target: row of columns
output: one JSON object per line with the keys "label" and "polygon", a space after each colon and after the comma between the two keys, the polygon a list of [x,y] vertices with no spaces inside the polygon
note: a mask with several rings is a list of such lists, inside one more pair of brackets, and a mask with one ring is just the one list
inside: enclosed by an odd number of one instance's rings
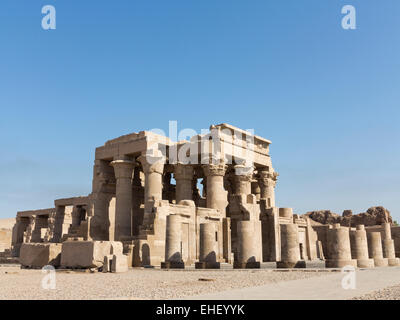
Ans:
{"label": "row of columns", "polygon": [[394,241],[391,237],[391,226],[389,222],[382,225],[383,231],[383,240],[381,232],[366,232],[364,225],[358,225],[355,230],[350,231],[348,227],[341,227],[340,224],[336,224],[328,230],[327,238],[329,259],[326,260],[326,266],[331,267],[340,268],[349,265],[356,267],[367,268],[371,267],[396,266],[400,265],[400,260],[395,255]]}
{"label": "row of columns", "polygon": [[[135,162],[127,158],[122,158],[111,161],[111,165],[114,169],[116,181],[116,216],[115,220],[116,228],[115,236],[119,239],[131,236],[131,231],[132,191],[132,177],[135,166]],[[142,166],[145,177],[145,190],[144,194],[145,212],[150,212],[154,202],[158,200],[162,200],[162,177],[164,170],[164,158],[160,155],[153,155],[145,154],[138,158]],[[202,165],[206,180],[207,197],[206,202],[208,208],[217,209],[221,212],[222,216],[226,217],[226,208],[228,204],[227,197],[227,192],[224,188],[224,178],[227,166],[223,163]],[[194,166],[179,163],[175,165],[174,176],[176,183],[176,202],[183,200],[191,200],[193,197],[193,188]],[[275,205],[274,189],[277,177],[267,171],[259,171],[260,199],[268,199],[270,207]],[[237,193],[251,194],[252,169],[248,174],[240,174],[236,175]],[[235,166],[235,169],[243,169],[242,166]]]}
{"label": "row of columns", "polygon": [[[125,158],[123,159],[117,159],[111,162],[111,165],[114,169],[116,184],[116,197],[115,220],[115,240],[121,240],[129,238],[132,236],[132,203],[133,174],[135,167],[135,162],[129,159]],[[145,211],[144,222],[146,222],[146,213],[148,214],[153,206],[154,201],[162,200],[162,177],[164,170],[164,162],[162,156],[152,156],[147,154],[145,155],[141,155],[138,159],[142,166],[145,177],[145,184],[144,197]]]}

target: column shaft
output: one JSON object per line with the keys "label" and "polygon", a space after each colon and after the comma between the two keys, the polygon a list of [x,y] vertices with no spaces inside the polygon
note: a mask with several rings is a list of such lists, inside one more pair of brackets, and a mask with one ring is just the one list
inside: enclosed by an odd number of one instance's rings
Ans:
{"label": "column shaft", "polygon": [[115,240],[119,241],[132,236],[132,177],[134,165],[133,161],[125,160],[117,160],[110,163],[114,168],[116,180],[116,197],[115,220],[115,230],[114,234]]}
{"label": "column shaft", "polygon": [[143,155],[138,158],[142,165],[145,178],[144,202],[145,204],[145,214],[144,221],[150,212],[151,213],[155,201],[162,200],[162,185],[163,187],[162,179],[162,175],[164,171],[164,166],[165,160],[159,153],[157,156],[153,156],[146,154]]}
{"label": "column shaft", "polygon": [[163,268],[183,268],[184,264],[182,260],[181,245],[182,232],[181,219],[179,215],[168,215],[166,219],[166,230],[165,253],[165,262],[160,266]]}
{"label": "column shaft", "polygon": [[281,261],[277,263],[278,268],[291,268],[300,266],[300,250],[298,232],[298,226],[295,224],[283,224],[280,226],[281,232]]}
{"label": "column shaft", "polygon": [[368,243],[369,257],[373,259],[374,259],[375,266],[378,267],[388,266],[388,259],[383,257],[381,234],[380,232],[368,232],[367,235]]}
{"label": "column shaft", "polygon": [[368,250],[368,246],[367,237],[364,225],[357,225],[356,230],[350,232],[351,253],[353,259],[357,259],[357,266],[361,268],[374,268],[374,259],[369,259]]}
{"label": "column shaft", "polygon": [[193,200],[193,177],[194,171],[192,165],[186,165],[178,163],[175,167],[174,176],[176,183],[176,201],[177,205],[181,200]]}
{"label": "column shaft", "polygon": [[326,267],[331,268],[341,268],[345,266],[350,265],[356,267],[357,265],[357,261],[352,259],[351,250],[349,228],[345,227],[341,227],[340,224],[335,224],[332,229],[328,229],[327,239],[329,259],[326,260]]}

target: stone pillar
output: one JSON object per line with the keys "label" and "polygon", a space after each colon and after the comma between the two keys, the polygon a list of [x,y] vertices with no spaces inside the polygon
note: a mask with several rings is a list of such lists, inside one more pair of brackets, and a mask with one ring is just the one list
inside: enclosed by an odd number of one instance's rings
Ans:
{"label": "stone pillar", "polygon": [[165,160],[160,151],[156,152],[149,151],[149,153],[142,155],[138,158],[142,165],[145,178],[145,187],[144,196],[145,210],[144,223],[148,223],[151,221],[147,221],[149,215],[152,211],[153,206],[155,201],[162,200],[162,177],[163,173]]}
{"label": "stone pillar", "polygon": [[206,194],[207,208],[219,209],[222,215],[222,217],[226,217],[226,208],[228,204],[227,197],[227,192],[224,188],[224,177],[226,170],[226,165],[222,163],[218,164],[208,164],[203,166],[204,173],[206,177]]}
{"label": "stone pillar", "polygon": [[132,233],[134,236],[139,235],[140,229],[141,224],[142,226],[143,220],[143,209],[141,209],[141,204],[143,204],[144,198],[144,191],[141,182],[140,174],[141,172],[137,162],[134,171],[132,183]]}
{"label": "stone pillar", "polygon": [[255,243],[256,238],[254,238],[256,222],[259,227],[259,222],[251,221],[238,221],[237,224],[238,248],[237,260],[234,261],[234,268],[260,268],[260,262],[256,260],[258,255],[257,250],[258,244]]}
{"label": "stone pillar", "polygon": [[281,249],[280,235],[279,212],[278,208],[266,208],[266,200],[262,199],[260,202],[261,212],[262,234],[262,262],[272,262],[281,261],[281,257],[280,253]]}
{"label": "stone pillar", "polygon": [[279,208],[279,217],[287,218],[288,219],[292,220],[293,218],[293,208]]}
{"label": "stone pillar", "polygon": [[23,242],[26,243],[34,242],[33,241],[33,232],[35,228],[36,220],[36,215],[33,215],[29,217],[29,223],[24,233],[24,238]]}
{"label": "stone pillar", "polygon": [[[223,162],[219,164],[211,164],[203,165],[204,173],[206,177],[206,200],[207,208],[218,209],[221,213],[221,218],[226,218],[226,208],[228,204],[227,197],[227,192],[224,188],[224,177],[226,170],[226,166]],[[224,249],[223,245],[224,241],[223,236],[223,231],[222,224],[220,224],[218,230],[218,257],[220,261],[224,259],[223,255]]]}
{"label": "stone pillar", "polygon": [[229,218],[224,218],[222,219],[223,239],[223,257],[226,263],[232,264],[233,263],[232,252],[232,247],[231,226],[231,219]]}
{"label": "stone pillar", "polygon": [[350,231],[350,236],[351,250],[352,258],[357,260],[357,266],[360,268],[374,268],[374,260],[369,258],[368,251],[368,244],[367,237],[364,225],[357,225],[355,231]]}
{"label": "stone pillar", "polygon": [[134,162],[129,160],[116,160],[110,163],[114,169],[116,181],[116,194],[114,239],[118,241],[132,237],[132,179],[134,166]]}
{"label": "stone pillar", "polygon": [[256,200],[259,201],[260,199],[261,190],[259,186],[259,184],[257,180],[252,180],[251,183],[251,193],[255,195],[256,195]]}
{"label": "stone pillar", "polygon": [[240,194],[247,195],[252,193],[251,190],[251,184],[253,172],[253,168],[251,167],[246,167],[243,165],[236,165],[234,166],[235,172],[234,170],[233,180],[235,185],[234,190],[235,190],[235,194]]}
{"label": "stone pillar", "polygon": [[201,269],[215,269],[220,268],[220,263],[217,262],[217,252],[216,231],[216,227],[215,223],[209,222],[200,224],[200,248],[199,261],[195,265],[196,268]]}
{"label": "stone pillar", "polygon": [[174,177],[176,181],[176,201],[177,205],[181,200],[193,200],[193,180],[194,170],[192,165],[187,165],[179,163],[175,165],[174,172]]}
{"label": "stone pillar", "polygon": [[388,266],[388,259],[383,257],[382,243],[381,238],[381,233],[379,232],[369,232],[367,233],[368,245],[369,257],[373,259],[376,267],[383,267]]}
{"label": "stone pillar", "polygon": [[165,253],[165,262],[162,262],[161,265],[162,268],[184,268],[184,262],[182,261],[181,246],[182,230],[181,221],[181,217],[178,215],[168,215],[166,218],[166,230]]}
{"label": "stone pillar", "polygon": [[294,268],[305,267],[305,261],[300,261],[300,250],[298,232],[298,226],[295,224],[283,224],[280,226],[281,232],[281,261],[277,261],[277,268]]}
{"label": "stone pillar", "polygon": [[267,208],[275,207],[275,188],[278,174],[274,172],[275,173],[270,173],[269,171],[264,169],[265,170],[259,170],[258,176],[258,180],[260,189],[260,199],[264,199],[266,200]]}
{"label": "stone pillar", "polygon": [[340,224],[334,224],[333,227],[327,230],[327,237],[328,247],[329,259],[326,260],[326,268],[341,268],[345,266],[352,266],[357,267],[357,260],[353,260],[351,254],[351,248],[350,241],[349,228],[345,227],[341,227]]}
{"label": "stone pillar", "polygon": [[384,230],[384,239],[382,240],[383,252],[383,257],[388,259],[388,265],[391,266],[398,266],[400,263],[400,259],[395,257],[395,253],[394,240],[392,239],[391,232],[391,224],[389,223],[383,223],[382,226]]}
{"label": "stone pillar", "polygon": [[[113,169],[108,161],[100,160],[96,160],[93,169],[93,174],[92,193],[90,196],[90,202],[91,214],[89,230],[90,236],[93,240],[109,240],[109,229],[110,229],[108,213],[110,199],[115,196],[115,174]],[[57,208],[55,235],[56,242],[61,240],[63,232],[62,228],[64,217],[64,213],[61,212],[61,208]]]}

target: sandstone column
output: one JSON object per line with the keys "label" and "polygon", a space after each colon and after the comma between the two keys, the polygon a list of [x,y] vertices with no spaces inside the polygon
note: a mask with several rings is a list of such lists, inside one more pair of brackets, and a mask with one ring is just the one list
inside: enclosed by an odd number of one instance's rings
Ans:
{"label": "sandstone column", "polygon": [[252,167],[246,167],[243,165],[235,165],[234,168],[235,169],[234,173],[233,178],[235,185],[235,194],[240,194],[247,195],[252,193],[251,190],[251,184],[253,172],[254,171]]}
{"label": "sandstone column", "polygon": [[187,165],[179,163],[175,165],[174,172],[174,177],[176,181],[176,201],[177,205],[181,200],[193,200],[193,180],[194,170],[192,165]]}
{"label": "sandstone column", "polygon": [[114,167],[116,182],[116,194],[115,217],[115,229],[114,236],[116,241],[122,240],[128,238],[132,236],[132,178],[134,166],[134,162],[129,160],[116,160],[110,163]]}
{"label": "sandstone column", "polygon": [[223,162],[219,164],[211,164],[203,165],[204,173],[206,177],[207,188],[206,186],[207,191],[206,195],[207,199],[207,208],[219,209],[222,215],[222,217],[226,217],[226,208],[228,203],[227,198],[227,192],[224,188],[224,177],[226,170],[226,166]]}
{"label": "sandstone column", "polygon": [[182,260],[181,249],[181,236],[182,238],[181,231],[182,233],[181,219],[179,215],[168,215],[166,219],[166,230],[165,253],[165,261],[161,265],[162,268],[184,268],[184,264]]}
{"label": "sandstone column", "polygon": [[288,268],[301,267],[305,267],[305,262],[300,260],[300,251],[298,233],[298,226],[295,224],[283,224],[280,226],[281,232],[281,261],[277,261],[277,268]]}
{"label": "sandstone column", "polygon": [[[110,200],[114,197],[116,192],[115,187],[116,183],[114,170],[108,161],[100,160],[96,159],[93,169],[93,174],[92,193],[90,197],[90,201],[91,213],[89,230],[90,236],[93,240],[109,240],[110,223],[108,213]],[[64,212],[60,206],[57,210],[56,218],[55,236],[56,241],[61,241],[63,232],[64,216]]]}
{"label": "sandstone column", "polygon": [[368,244],[367,237],[364,225],[356,225],[356,231],[350,231],[351,253],[353,259],[357,259],[357,266],[360,268],[374,268],[374,259],[369,259],[368,250]]}
{"label": "sandstone column", "polygon": [[134,236],[139,235],[140,229],[141,224],[142,226],[143,220],[143,212],[140,208],[144,198],[144,194],[140,176],[141,171],[138,163],[136,163],[134,170],[132,184],[132,233]]}
{"label": "sandstone column", "polygon": [[259,201],[260,199],[261,189],[260,189],[258,181],[253,179],[251,182],[251,193],[256,195],[256,200]]}
{"label": "sandstone column", "polygon": [[164,170],[164,166],[165,160],[160,151],[156,151],[150,151],[146,154],[141,155],[138,159],[142,163],[143,170],[145,177],[145,187],[144,196],[145,210],[144,223],[148,223],[151,221],[147,221],[149,213],[151,213],[155,201],[162,200],[162,175]]}
{"label": "sandstone column", "polygon": [[255,231],[256,221],[238,221],[237,224],[238,248],[237,260],[234,263],[234,268],[260,268],[260,263],[257,259],[257,248],[258,244],[255,243],[256,238],[254,237]]}
{"label": "sandstone column", "polygon": [[258,180],[260,189],[260,199],[264,199],[266,200],[267,208],[274,207],[275,207],[275,189],[277,177],[278,174],[274,172],[275,173],[271,173],[266,169],[262,170],[259,170],[258,176]]}
{"label": "sandstone column", "polygon": [[352,266],[357,267],[357,260],[353,260],[351,254],[350,238],[349,233],[349,228],[345,227],[341,227],[340,224],[334,224],[333,227],[327,230],[327,235],[328,249],[329,259],[326,260],[326,268],[341,268],[345,266]]}
{"label": "sandstone column", "polygon": [[285,217],[283,218],[293,219],[293,208],[279,208],[279,217]]}
{"label": "sandstone column", "polygon": [[[224,188],[224,177],[226,170],[226,165],[222,162],[218,164],[211,164],[203,165],[204,173],[206,177],[206,200],[207,208],[218,209],[221,213],[221,218],[224,219],[226,218],[226,208],[228,204],[227,197],[227,192]],[[224,259],[223,253],[227,251],[224,247],[223,231],[222,224],[220,224],[218,230],[218,259],[220,260]]]}
{"label": "sandstone column", "polygon": [[388,266],[388,259],[383,257],[382,243],[381,238],[381,233],[379,232],[368,232],[367,235],[368,243],[369,257],[373,259],[376,267],[381,267]]}
{"label": "sandstone column", "polygon": [[389,223],[383,223],[382,226],[384,230],[384,239],[382,240],[383,252],[383,257],[388,259],[388,265],[391,266],[398,266],[400,263],[400,259],[395,257],[395,253],[394,240],[392,239],[391,232],[391,224]]}
{"label": "sandstone column", "polygon": [[215,223],[209,222],[200,224],[200,248],[199,261],[196,265],[196,268],[203,269],[212,269],[219,268],[220,264],[217,261],[217,251],[216,232],[216,228]]}

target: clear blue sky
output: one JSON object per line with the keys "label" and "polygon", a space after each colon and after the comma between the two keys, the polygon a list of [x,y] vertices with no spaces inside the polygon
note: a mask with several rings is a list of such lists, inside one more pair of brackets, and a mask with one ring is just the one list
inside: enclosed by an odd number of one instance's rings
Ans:
{"label": "clear blue sky", "polygon": [[[280,174],[276,192],[278,207],[292,207],[298,213],[319,209],[330,209],[340,214],[345,208],[359,213],[376,204],[388,207],[395,219],[400,220],[400,0],[303,1],[229,0],[161,0],[71,1],[1,0],[0,5],[0,138],[0,217],[13,217],[18,210],[52,207],[54,199],[88,194],[91,190],[92,168],[95,147],[102,145],[108,139],[132,132],[155,128],[168,129],[168,120],[177,120],[180,128],[192,128],[199,131],[211,124],[226,122],[245,129],[253,128],[257,134],[272,140],[271,153],[274,167]],[[45,31],[41,28],[41,7],[48,4],[54,5],[57,11],[57,30]],[[347,4],[354,5],[357,11],[357,30],[344,30],[341,26],[341,7]]]}

